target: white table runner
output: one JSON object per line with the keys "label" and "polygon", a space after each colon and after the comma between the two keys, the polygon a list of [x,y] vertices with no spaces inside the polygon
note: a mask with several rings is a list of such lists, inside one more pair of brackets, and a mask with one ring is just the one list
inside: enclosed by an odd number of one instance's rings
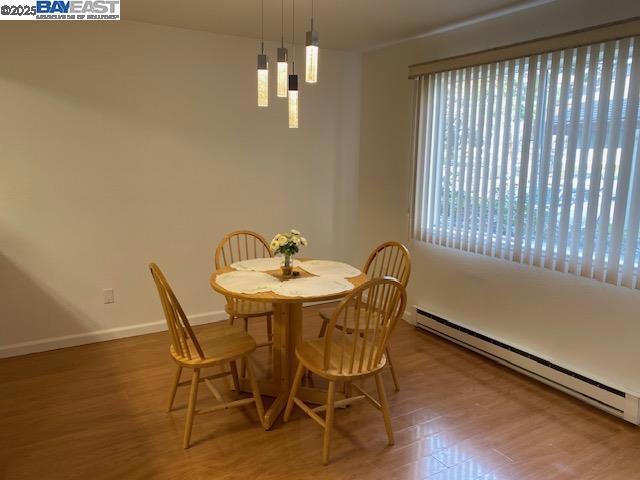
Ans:
{"label": "white table runner", "polygon": [[[282,257],[276,257],[270,258],[257,258],[236,262],[231,264],[232,268],[239,271],[246,271],[263,272],[276,270],[280,269],[281,265],[283,261]],[[293,266],[297,268],[302,263],[298,260],[293,260]]]}
{"label": "white table runner", "polygon": [[335,276],[345,278],[349,278],[357,276],[361,274],[361,271],[354,267],[345,263],[325,260],[308,260],[300,263],[299,267],[311,274],[319,276]]}
{"label": "white table runner", "polygon": [[293,279],[280,283],[274,292],[280,295],[288,297],[316,297],[335,294],[351,290],[355,287],[351,283],[343,278],[337,277],[324,276],[322,277],[309,277]]}
{"label": "white table runner", "polygon": [[233,271],[216,276],[216,283],[226,290],[236,293],[247,294],[252,294],[264,292],[273,291],[279,286],[281,282],[273,276],[263,272],[243,271]]}

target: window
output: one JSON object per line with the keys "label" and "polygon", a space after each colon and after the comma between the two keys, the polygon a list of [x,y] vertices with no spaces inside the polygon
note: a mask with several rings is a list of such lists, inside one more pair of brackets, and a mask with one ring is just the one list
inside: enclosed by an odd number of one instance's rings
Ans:
{"label": "window", "polygon": [[640,205],[640,179],[638,106],[640,94],[640,36],[418,77],[414,147],[416,163],[412,237],[429,243],[589,277],[634,288],[638,274]]}

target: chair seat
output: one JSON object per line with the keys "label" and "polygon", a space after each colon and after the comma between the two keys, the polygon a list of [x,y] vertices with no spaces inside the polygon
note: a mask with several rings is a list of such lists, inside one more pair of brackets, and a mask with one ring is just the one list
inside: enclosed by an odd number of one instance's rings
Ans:
{"label": "chair seat", "polygon": [[[356,328],[355,309],[349,309],[346,316],[346,320],[341,317],[337,323],[335,328],[339,330],[345,330],[349,333],[353,332]],[[334,311],[333,309],[324,309],[319,312],[320,317],[327,322],[331,319]],[[361,313],[358,328],[359,331],[365,330],[365,321],[362,319],[366,318],[364,314]],[[346,329],[343,327],[346,323]]]}
{"label": "chair seat", "polygon": [[226,314],[242,317],[258,317],[273,313],[273,307],[271,303],[263,302],[257,302],[245,300],[234,300],[227,303],[225,307]]}
{"label": "chair seat", "polygon": [[192,359],[179,356],[172,345],[170,348],[170,353],[177,363],[187,366],[207,366],[229,361],[252,352],[256,349],[256,342],[250,335],[240,328],[229,325],[225,323],[219,322],[197,330],[197,337],[204,354],[206,358],[200,359],[194,346],[189,339],[189,348],[192,353]]}
{"label": "chair seat", "polygon": [[[324,367],[324,350],[325,338],[320,338],[313,340],[303,342],[296,347],[296,355],[299,361],[308,369],[322,377],[330,379],[336,379],[351,378],[371,375],[384,367],[386,363],[386,356],[382,355],[380,362],[376,365],[369,369],[358,369],[362,353],[362,341],[359,340],[354,356],[352,340],[347,340],[347,346],[344,350],[345,354],[342,355],[342,345],[336,342],[336,347],[331,349],[331,357],[328,371]],[[367,345],[364,352],[364,365],[369,360],[370,345]],[[351,368],[351,361],[354,357],[353,368]],[[364,370],[359,373],[358,370]]]}

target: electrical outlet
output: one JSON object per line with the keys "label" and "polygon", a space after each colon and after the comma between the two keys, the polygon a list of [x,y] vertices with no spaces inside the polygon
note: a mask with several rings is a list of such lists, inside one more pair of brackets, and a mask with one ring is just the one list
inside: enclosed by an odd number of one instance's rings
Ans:
{"label": "electrical outlet", "polygon": [[109,304],[114,303],[114,290],[111,288],[107,289],[104,289],[103,292],[104,304]]}

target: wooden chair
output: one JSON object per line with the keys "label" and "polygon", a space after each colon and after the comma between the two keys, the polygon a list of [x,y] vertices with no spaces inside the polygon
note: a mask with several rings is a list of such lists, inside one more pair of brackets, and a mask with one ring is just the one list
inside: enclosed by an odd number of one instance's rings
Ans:
{"label": "wooden chair", "polygon": [[[398,280],[406,290],[410,274],[411,266],[410,255],[407,248],[403,244],[394,241],[390,241],[381,244],[374,249],[366,261],[363,271],[367,275],[369,279],[389,276]],[[332,309],[325,309],[320,311],[320,315],[323,320],[319,335],[319,337],[323,337],[332,314]],[[389,350],[386,353],[387,360],[394,384],[395,390],[400,391],[399,382],[393,364]],[[349,318],[346,324],[346,328],[350,330],[354,328],[354,318]],[[340,325],[335,328],[342,328]]]}
{"label": "wooden chair", "polygon": [[[324,428],[323,455],[323,463],[328,464],[330,439],[333,426],[335,407],[346,405],[364,398],[382,413],[387,433],[389,446],[394,443],[393,432],[381,372],[387,361],[385,353],[392,332],[399,318],[403,315],[406,304],[406,295],[404,287],[392,277],[384,277],[371,280],[357,288],[341,302],[330,318],[324,338],[304,342],[295,349],[299,363],[289,397],[284,416],[285,423],[289,419],[294,403]],[[296,395],[306,369],[329,381],[326,405],[314,408],[308,406]],[[352,381],[374,376],[378,394],[378,401]],[[334,400],[337,382],[343,382],[347,398],[338,401]],[[352,387],[359,391],[360,396],[350,397]],[[347,328],[348,319],[352,319],[356,328]],[[326,410],[324,420],[318,413]]]}
{"label": "wooden chair", "polygon": [[[178,386],[190,385],[190,391],[183,443],[184,449],[189,447],[194,415],[211,412],[232,407],[255,403],[260,422],[264,428],[264,409],[250,355],[256,348],[256,342],[251,336],[239,328],[223,324],[211,325],[197,338],[184,312],[162,272],[154,262],[149,265],[165,315],[171,339],[170,354],[177,365],[177,369],[169,398],[168,411],[172,409]],[[240,391],[236,360],[245,360],[254,397],[224,403],[223,397],[210,380],[231,375],[236,391]],[[204,382],[217,400],[221,403],[205,411],[195,412],[199,383]],[[227,363],[230,370],[206,376],[201,376],[201,369],[216,366],[223,368]],[[183,368],[193,369],[191,381],[179,381]]]}
{"label": "wooden chair", "polygon": [[[266,240],[255,232],[241,230],[229,233],[221,240],[216,249],[214,259],[216,270],[236,262],[256,258],[273,257]],[[264,302],[254,302],[228,297],[225,310],[229,317],[229,322],[232,326],[236,318],[243,318],[243,328],[247,332],[249,319],[266,316],[267,334],[268,342],[258,344],[259,347],[272,344],[273,337],[272,330],[272,321],[273,309],[272,305]]]}

